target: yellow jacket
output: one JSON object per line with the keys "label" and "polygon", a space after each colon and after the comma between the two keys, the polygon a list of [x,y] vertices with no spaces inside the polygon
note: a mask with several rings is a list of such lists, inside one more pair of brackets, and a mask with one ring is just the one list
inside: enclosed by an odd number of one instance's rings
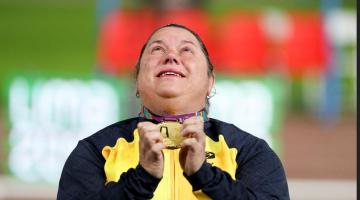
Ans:
{"label": "yellow jacket", "polygon": [[66,161],[60,178],[57,196],[57,200],[94,200],[143,199],[168,199],[175,200],[208,199],[208,198],[224,200],[248,200],[289,199],[286,177],[280,160],[264,140],[255,137],[239,129],[235,126],[218,120],[209,118],[204,124],[204,130],[206,134],[206,161],[196,173],[188,177],[184,175],[179,163],[179,150],[164,149],[164,173],[162,179],[155,179],[139,165],[139,136],[136,128],[138,123],[147,119],[138,117],[115,123],[80,141]]}
{"label": "yellow jacket", "polygon": [[[200,190],[192,192],[192,187],[184,175],[179,163],[179,149],[163,149],[164,157],[164,174],[154,194],[153,199],[160,200],[181,200],[204,199],[210,199],[207,195]],[[121,174],[131,168],[135,168],[139,162],[139,140],[138,131],[136,128],[133,134],[134,134],[134,141],[128,142],[123,138],[119,138],[114,147],[107,146],[103,148],[102,153],[103,156],[106,160],[104,168],[107,180],[107,182],[118,182]],[[219,141],[214,141],[208,137],[206,137],[206,152],[212,154],[212,158],[208,158],[207,161],[211,164],[220,168],[230,174],[235,181],[235,174],[237,166],[236,159],[237,150],[234,148],[230,149],[224,139],[223,135],[219,135]]]}

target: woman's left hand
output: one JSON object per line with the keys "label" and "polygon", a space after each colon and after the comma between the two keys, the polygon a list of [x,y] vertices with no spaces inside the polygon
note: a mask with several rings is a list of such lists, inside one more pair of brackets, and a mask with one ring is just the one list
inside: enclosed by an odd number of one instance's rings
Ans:
{"label": "woman's left hand", "polygon": [[202,117],[196,116],[197,117],[192,117],[184,121],[181,133],[183,137],[185,137],[181,145],[181,148],[179,156],[180,165],[187,176],[191,175],[198,171],[204,162],[205,160],[205,138],[206,136],[204,132],[204,122]]}

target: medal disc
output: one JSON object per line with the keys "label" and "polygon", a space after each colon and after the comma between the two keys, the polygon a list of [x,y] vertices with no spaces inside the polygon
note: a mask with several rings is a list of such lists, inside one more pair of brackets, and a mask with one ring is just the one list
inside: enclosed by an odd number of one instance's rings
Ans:
{"label": "medal disc", "polygon": [[180,133],[182,126],[183,125],[178,122],[177,122],[168,121],[157,124],[157,125],[160,129],[160,132],[163,138],[167,149],[175,149],[180,148],[180,145],[184,138],[180,135]]}

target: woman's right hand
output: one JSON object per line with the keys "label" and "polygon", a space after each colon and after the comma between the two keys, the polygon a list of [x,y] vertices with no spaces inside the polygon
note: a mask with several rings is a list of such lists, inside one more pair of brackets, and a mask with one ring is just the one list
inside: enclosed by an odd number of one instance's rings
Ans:
{"label": "woman's right hand", "polygon": [[163,143],[161,134],[158,126],[150,122],[139,122],[137,126],[139,133],[139,146],[140,158],[139,160],[140,164],[148,173],[157,178],[162,178],[164,169],[164,159],[162,151],[165,147],[165,144]]}

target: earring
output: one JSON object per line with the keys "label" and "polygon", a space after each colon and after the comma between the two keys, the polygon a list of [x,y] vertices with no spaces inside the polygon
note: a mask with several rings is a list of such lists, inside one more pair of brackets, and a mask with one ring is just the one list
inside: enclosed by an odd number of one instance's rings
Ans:
{"label": "earring", "polygon": [[139,98],[140,96],[139,91],[136,91],[136,97]]}
{"label": "earring", "polygon": [[209,99],[213,97],[214,96],[216,96],[214,95],[218,92],[216,92],[216,88],[214,87],[213,87],[209,95],[206,96],[207,99]]}

